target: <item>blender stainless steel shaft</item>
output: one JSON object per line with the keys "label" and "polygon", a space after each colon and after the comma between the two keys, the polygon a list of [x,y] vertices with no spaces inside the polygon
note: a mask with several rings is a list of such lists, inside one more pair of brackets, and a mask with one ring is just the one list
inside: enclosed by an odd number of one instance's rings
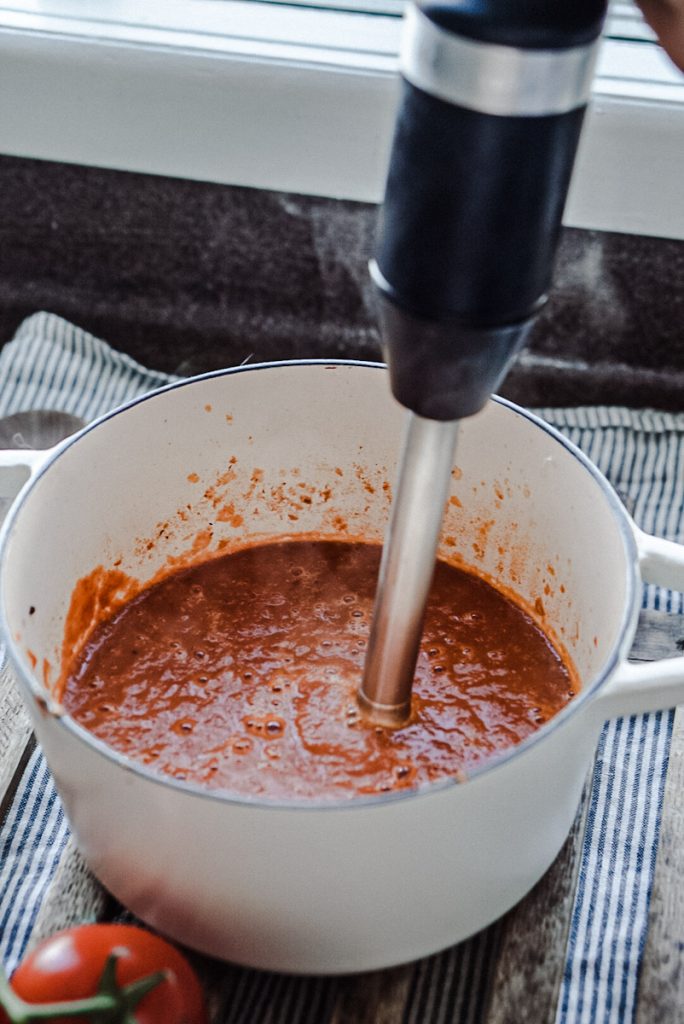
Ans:
{"label": "blender stainless steel shaft", "polygon": [[426,0],[408,5],[400,63],[403,92],[396,125],[372,274],[379,300],[380,331],[394,397],[411,412],[382,563],[364,675],[358,696],[364,714],[383,725],[402,725],[410,715],[411,689],[452,465],[457,421],[479,411],[504,377],[546,300],[564,207],[591,83],[606,0],[577,0],[572,5],[549,0]]}
{"label": "blender stainless steel shaft", "polygon": [[439,422],[408,414],[401,460],[402,470],[394,498],[390,525],[385,541],[378,585],[378,596],[365,664],[365,681],[373,684],[372,703],[363,686],[359,692],[359,702],[375,722],[392,727],[404,723],[410,715],[410,701],[417,654],[421,638],[425,606],[434,570],[435,558],[453,464],[459,421]]}

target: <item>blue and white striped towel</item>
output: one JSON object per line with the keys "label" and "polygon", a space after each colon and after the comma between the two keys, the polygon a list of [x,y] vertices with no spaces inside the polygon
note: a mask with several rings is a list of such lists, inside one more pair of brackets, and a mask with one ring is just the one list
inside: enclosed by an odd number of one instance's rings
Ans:
{"label": "blue and white striped towel", "polygon": [[[604,728],[592,781],[589,811],[556,1024],[629,1024],[634,1015],[637,975],[645,937],[673,715],[656,714],[615,721]],[[94,338],[51,314],[39,313],[27,320],[0,354],[0,415],[29,408],[56,408],[89,419],[128,399],[170,381],[166,375],[149,371]],[[674,539],[684,540],[684,416],[617,408],[540,409],[541,415],[582,447],[628,501],[641,528]],[[0,827],[0,957],[10,971],[25,950],[37,912],[64,851],[69,831],[42,756],[37,750],[28,764],[11,807]],[[497,930],[495,925],[468,942],[413,965],[403,1024],[477,1024],[481,1017]],[[274,999],[278,1005],[277,1020],[294,1024],[324,1024],[331,1018],[336,982],[332,979],[297,979],[232,969],[232,996],[224,1024],[273,1020]],[[649,586],[644,592],[644,607],[683,613],[683,596]]]}

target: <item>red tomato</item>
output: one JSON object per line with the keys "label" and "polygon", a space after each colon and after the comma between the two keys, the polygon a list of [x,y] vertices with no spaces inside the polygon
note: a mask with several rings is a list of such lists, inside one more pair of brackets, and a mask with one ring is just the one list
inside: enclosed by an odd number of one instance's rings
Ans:
{"label": "red tomato", "polygon": [[[120,924],[89,924],[58,932],[37,946],[19,965],[12,976],[11,986],[15,993],[28,1003],[52,1003],[85,998],[96,993],[107,959],[114,949],[118,952],[116,978],[120,988],[161,970],[169,971],[169,977],[144,996],[134,1011],[134,1020],[139,1024],[207,1024],[207,1012],[201,988],[196,975],[185,958],[176,948],[160,937],[141,928]],[[77,1016],[60,1020],[78,1021]]]}

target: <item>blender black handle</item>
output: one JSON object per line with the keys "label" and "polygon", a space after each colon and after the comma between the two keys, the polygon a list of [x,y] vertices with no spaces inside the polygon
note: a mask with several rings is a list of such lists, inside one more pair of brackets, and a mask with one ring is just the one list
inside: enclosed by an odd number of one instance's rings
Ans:
{"label": "blender black handle", "polygon": [[403,86],[372,273],[381,297],[381,325],[395,396],[414,412],[439,419],[459,418],[480,408],[499,382],[546,297],[583,116],[589,96],[597,42],[605,14],[606,0],[579,0],[572,4],[534,0],[454,0],[450,3],[430,1],[408,5],[401,62]]}

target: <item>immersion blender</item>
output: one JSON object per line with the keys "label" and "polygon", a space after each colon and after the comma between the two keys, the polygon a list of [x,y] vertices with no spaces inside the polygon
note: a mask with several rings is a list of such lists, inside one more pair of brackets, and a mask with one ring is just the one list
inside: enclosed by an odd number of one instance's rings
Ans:
{"label": "immersion blender", "polygon": [[545,301],[606,7],[606,0],[481,0],[427,0],[407,6],[400,64],[403,87],[371,275],[378,295],[381,337],[394,397],[409,410],[390,523],[385,542],[359,702],[365,716],[382,725],[398,727],[409,719],[412,685],[454,458],[459,419],[478,413],[501,382]]}

